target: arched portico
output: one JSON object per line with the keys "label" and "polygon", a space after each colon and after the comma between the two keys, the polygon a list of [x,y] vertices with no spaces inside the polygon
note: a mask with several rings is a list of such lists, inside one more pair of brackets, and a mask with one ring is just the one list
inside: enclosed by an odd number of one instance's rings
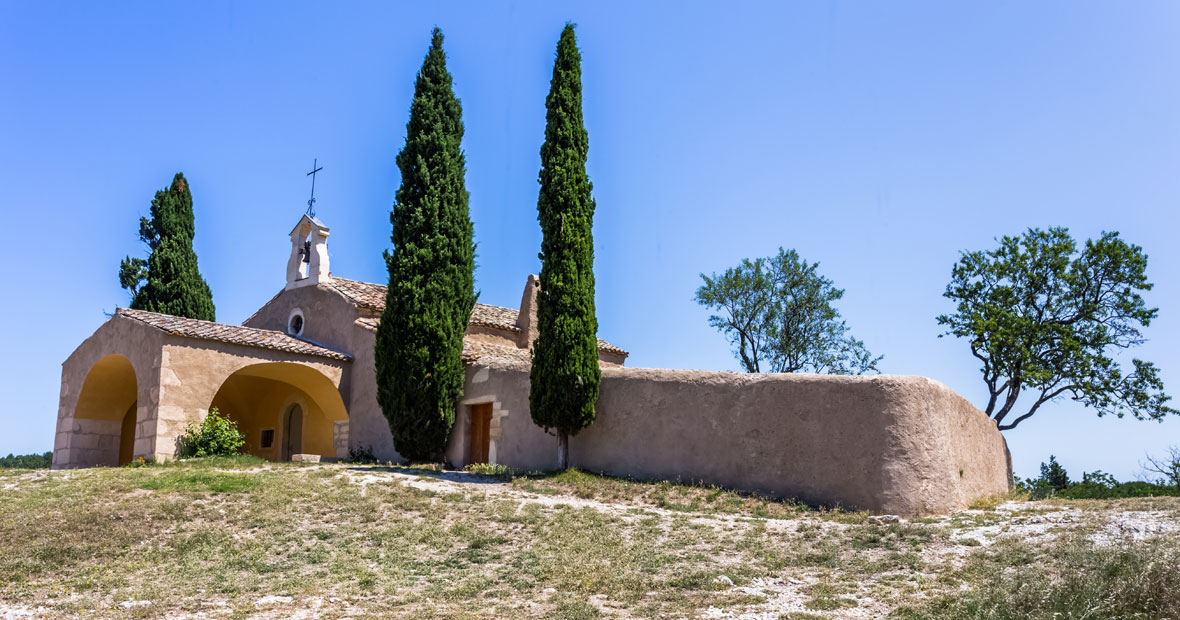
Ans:
{"label": "arched portico", "polygon": [[334,382],[313,367],[291,362],[269,362],[249,365],[234,372],[222,383],[209,405],[236,422],[246,438],[245,452],[270,460],[289,460],[292,454],[313,454],[328,458],[338,457],[341,445],[347,446],[348,411]]}
{"label": "arched portico", "polygon": [[76,428],[70,448],[73,452],[73,462],[77,465],[122,465],[132,461],[137,427],[138,383],[133,365],[124,355],[110,354],[99,359],[87,372],[75,407],[72,412],[73,423]]}

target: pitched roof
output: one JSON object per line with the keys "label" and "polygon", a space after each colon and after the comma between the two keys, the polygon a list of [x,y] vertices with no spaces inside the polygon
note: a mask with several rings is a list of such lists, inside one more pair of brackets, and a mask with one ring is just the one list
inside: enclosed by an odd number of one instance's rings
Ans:
{"label": "pitched roof", "polygon": [[[327,285],[361,308],[379,312],[384,311],[387,287],[383,285],[358,281],[333,276]],[[519,311],[510,308],[476,303],[473,309],[470,324],[501,329],[518,333],[521,329],[517,322]]]}
{"label": "pitched roof", "polygon": [[282,332],[179,317],[147,311],[124,308],[117,308],[116,315],[138,321],[172,335],[189,338],[249,346],[291,353],[315,356],[345,361],[353,359],[348,355],[301,340]]}
{"label": "pitched roof", "polygon": [[[384,310],[387,287],[383,285],[353,280],[332,276],[327,285],[361,308],[379,313]],[[475,303],[469,324],[500,329],[517,333],[521,332],[521,327],[518,323],[519,311],[514,309],[486,304]],[[617,355],[628,356],[627,351],[598,338],[598,350]],[[376,329],[378,319],[363,318],[358,320],[372,329]]]}

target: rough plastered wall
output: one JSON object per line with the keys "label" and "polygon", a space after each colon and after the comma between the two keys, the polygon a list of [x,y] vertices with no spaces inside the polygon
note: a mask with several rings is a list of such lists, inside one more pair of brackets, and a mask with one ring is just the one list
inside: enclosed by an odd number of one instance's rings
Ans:
{"label": "rough plastered wall", "polygon": [[489,403],[493,406],[490,432],[489,461],[524,470],[545,470],[556,468],[556,438],[547,434],[533,423],[529,411],[529,367],[517,364],[493,361],[489,365],[467,366],[465,390],[459,402],[455,422],[446,453],[448,462],[460,466],[468,464],[471,432],[471,404]]}
{"label": "rough plastered wall", "polygon": [[281,291],[244,322],[243,326],[287,332],[291,310],[298,308],[304,316],[304,330],[300,338],[337,351],[351,354],[355,349],[353,323],[357,316],[357,308],[339,294],[323,285],[314,285]]}
{"label": "rough plastered wall", "polygon": [[390,428],[377,400],[374,353],[376,332],[359,324],[354,324],[354,342],[358,345],[354,351],[352,393],[350,405],[349,436],[348,444],[350,448],[370,448],[379,460],[397,462],[402,461],[401,457],[394,448]]}
{"label": "rough plastered wall", "polygon": [[129,361],[134,371],[136,386],[136,418],[133,448],[134,456],[150,456],[154,448],[155,414],[159,394],[158,387],[162,334],[128,318],[115,316],[102,325],[62,363],[62,378],[52,465],[55,469],[117,464],[121,426],[121,421],[74,417],[86,378],[98,362],[109,355],[120,355]]}
{"label": "rough plastered wall", "polygon": [[[819,503],[905,515],[946,513],[963,508],[976,497],[1008,491],[1008,458],[1003,438],[987,416],[942,384],[922,377],[882,375],[872,376],[764,375],[678,370],[605,368],[596,422],[571,440],[571,465],[587,470],[637,478],[694,481]],[[471,402],[494,402],[501,411],[493,461],[522,469],[549,469],[555,467],[555,440],[533,425],[528,413],[528,367],[506,364],[469,368],[468,383],[447,456],[456,464],[464,464],[467,458]]]}

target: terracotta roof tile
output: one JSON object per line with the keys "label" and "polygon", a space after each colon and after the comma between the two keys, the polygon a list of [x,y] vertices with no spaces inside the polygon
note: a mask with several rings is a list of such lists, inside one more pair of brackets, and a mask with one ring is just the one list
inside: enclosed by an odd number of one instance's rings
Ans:
{"label": "terracotta roof tile", "polygon": [[249,346],[291,353],[309,355],[345,361],[351,360],[351,356],[298,339],[282,332],[179,317],[147,311],[119,308],[115,315],[139,321],[169,334],[183,337]]}
{"label": "terracotta roof tile", "polygon": [[490,361],[496,360],[527,363],[531,363],[530,350],[513,346],[492,344],[470,340],[465,340],[462,356],[464,363],[470,364],[482,359]]}
{"label": "terracotta roof tile", "polygon": [[476,303],[473,308],[470,324],[480,326],[497,328],[519,333],[521,329],[517,322],[519,311],[508,308],[486,304]]}
{"label": "terracotta roof tile", "polygon": [[[329,286],[359,307],[377,312],[384,310],[387,287],[383,285],[358,281],[332,276]],[[521,328],[517,321],[519,317],[519,310],[486,304],[476,303],[473,309],[470,324],[501,329],[519,334]],[[617,355],[628,356],[626,351],[601,339],[597,339],[599,350]],[[371,329],[376,329],[378,319],[367,317],[357,320]]]}
{"label": "terracotta roof tile", "polygon": [[380,312],[384,310],[387,287],[383,285],[369,283],[332,276],[326,285],[342,295],[359,307]]}

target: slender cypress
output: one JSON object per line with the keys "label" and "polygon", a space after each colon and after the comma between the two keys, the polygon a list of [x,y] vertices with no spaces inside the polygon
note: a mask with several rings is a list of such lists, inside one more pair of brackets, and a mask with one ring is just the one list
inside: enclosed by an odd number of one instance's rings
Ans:
{"label": "slender cypress", "polygon": [[119,276],[121,285],[132,293],[131,308],[153,311],[183,317],[213,321],[216,315],[210,288],[199,272],[197,257],[193,248],[195,225],[191,192],[183,174],[177,172],[169,188],[157,192],[151,204],[151,219],[140,218],[140,239],[148,246],[150,253],[147,260],[127,257],[121,263]]}
{"label": "slender cypress", "polygon": [[568,468],[568,438],[593,423],[601,376],[598,360],[597,323],[595,312],[592,227],[595,204],[591,194],[592,186],[585,169],[589,137],[583,124],[580,57],[572,24],[566,24],[558,44],[550,91],[546,100],[547,120],[539,177],[538,217],[542,230],[540,289],[537,304],[538,335],[534,344],[530,391],[530,410],[534,424],[555,431],[558,438],[558,462],[560,469]]}
{"label": "slender cypress", "polygon": [[461,360],[463,339],[476,297],[474,290],[474,243],[465,184],[465,159],[460,145],[464,133],[460,101],[455,97],[442,46],[443,34],[435,27],[430,49],[417,76],[404,147],[395,159],[402,175],[391,216],[393,251],[385,253],[389,276],[386,304],[376,337],[375,358],[379,402],[390,426],[396,451],[410,460],[436,459],[443,453],[454,419],[457,399],[461,395],[466,374]]}

